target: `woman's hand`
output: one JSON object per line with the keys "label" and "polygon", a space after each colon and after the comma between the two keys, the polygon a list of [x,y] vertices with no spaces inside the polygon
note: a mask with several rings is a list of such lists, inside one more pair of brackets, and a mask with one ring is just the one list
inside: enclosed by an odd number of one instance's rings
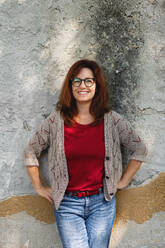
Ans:
{"label": "woman's hand", "polygon": [[141,165],[142,162],[140,161],[134,160],[130,160],[130,161],[127,168],[126,169],[123,174],[120,180],[117,185],[117,189],[119,189],[119,190],[124,188],[128,186],[128,185],[131,181],[134,176],[139,169]]}
{"label": "woman's hand", "polygon": [[124,188],[128,186],[128,183],[124,182],[121,178],[117,185],[117,189],[119,189],[119,190]]}
{"label": "woman's hand", "polygon": [[40,187],[35,189],[39,196],[40,194],[40,196],[45,198],[52,204],[53,204],[53,200],[51,187],[47,187],[41,186]]}
{"label": "woman's hand", "polygon": [[31,179],[33,186],[38,194],[42,197],[46,198],[49,202],[53,204],[53,200],[51,188],[50,187],[46,187],[42,185],[42,183],[40,179],[39,173],[38,166],[27,166],[28,173]]}

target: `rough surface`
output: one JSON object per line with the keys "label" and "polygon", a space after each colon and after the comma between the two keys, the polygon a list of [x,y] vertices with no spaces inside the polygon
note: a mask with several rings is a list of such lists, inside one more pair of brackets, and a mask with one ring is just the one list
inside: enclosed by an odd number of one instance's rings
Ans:
{"label": "rough surface", "polygon": [[120,222],[114,229],[112,235],[112,239],[110,244],[110,248],[160,248],[164,248],[165,246],[165,232],[164,225],[165,219],[165,215],[164,211],[159,213],[155,214],[151,219],[142,224],[138,224],[133,221],[128,221],[130,222],[124,223]]}
{"label": "rough surface", "polygon": [[[82,58],[96,59],[104,70],[107,80],[112,108],[116,110],[130,120],[132,124],[140,135],[144,138],[149,150],[148,160],[131,183],[130,188],[145,185],[157,178],[158,174],[165,171],[164,167],[165,153],[165,65],[165,0],[86,0],[82,1],[78,0],[0,0],[0,7],[0,140],[0,200],[2,201],[13,196],[20,196],[34,193],[33,189],[22,161],[22,153],[25,145],[30,137],[49,113],[54,109],[63,80],[68,69],[75,60]],[[143,232],[151,223],[161,223],[160,218],[154,217],[143,224],[129,224],[134,231],[138,225],[139,234]],[[47,182],[47,160],[44,154],[41,160],[41,173]],[[134,242],[135,238],[126,232],[123,239],[123,248],[126,243],[126,237],[130,238],[131,247],[139,248],[138,244]],[[152,195],[154,188],[150,187],[146,195],[151,197],[155,203],[159,202],[156,194]],[[144,221],[158,211],[163,211],[152,202],[154,210],[146,219],[144,214]],[[146,243],[138,243],[143,247],[147,245],[154,248],[146,234]],[[157,247],[162,247],[160,241],[164,237],[160,231]],[[157,192],[162,192],[162,186],[157,184]],[[118,230],[122,232],[122,228],[128,228],[124,223],[123,227],[119,226]],[[5,231],[5,216],[1,227]],[[163,194],[158,199],[163,202]],[[13,203],[9,200],[10,210]],[[35,248],[41,248],[38,242]],[[125,212],[126,219],[130,219],[130,214],[128,217]],[[4,243],[5,247],[11,247]],[[21,244],[26,242],[26,238]],[[126,163],[126,154],[124,159]]]}
{"label": "rough surface", "polygon": [[0,237],[0,247],[3,248],[24,248],[24,245],[27,244],[27,248],[62,248],[61,244],[60,246],[60,241],[57,229],[55,224],[49,224],[49,225],[39,221],[30,216],[25,212],[20,212],[22,213],[15,214],[11,216],[5,217],[7,218],[1,217],[0,220],[0,230],[1,228]]}

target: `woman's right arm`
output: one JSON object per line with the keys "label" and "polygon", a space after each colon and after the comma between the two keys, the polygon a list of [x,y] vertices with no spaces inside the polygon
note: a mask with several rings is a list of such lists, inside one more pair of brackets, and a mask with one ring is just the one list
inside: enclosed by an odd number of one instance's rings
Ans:
{"label": "woman's right arm", "polygon": [[46,198],[47,200],[53,204],[53,200],[52,195],[51,187],[47,187],[43,186],[43,185],[40,178],[39,173],[38,166],[27,166],[27,170],[30,178],[32,182],[33,186],[35,190],[38,194],[39,195],[42,197]]}
{"label": "woman's right arm", "polygon": [[30,141],[24,150],[24,163],[27,168],[28,173],[32,182],[33,186],[38,194],[53,203],[52,192],[51,194],[51,189],[52,188],[43,186],[43,185],[40,179],[38,167],[39,167],[38,157],[39,158],[42,151],[46,149],[49,145],[50,139],[50,120],[52,120],[48,117],[43,123],[38,130],[33,136],[30,140]]}

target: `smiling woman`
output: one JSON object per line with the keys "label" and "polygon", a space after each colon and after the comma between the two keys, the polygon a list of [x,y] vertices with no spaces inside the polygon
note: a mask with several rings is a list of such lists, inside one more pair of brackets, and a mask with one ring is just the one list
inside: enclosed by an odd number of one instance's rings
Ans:
{"label": "smiling woman", "polygon": [[82,103],[87,103],[90,105],[95,94],[96,86],[95,79],[93,78],[94,76],[92,70],[91,70],[87,68],[82,68],[80,71],[73,80],[72,83],[72,90],[73,96],[78,104],[84,102]]}
{"label": "smiling woman", "polygon": [[[64,119],[65,123],[73,123],[73,119],[80,118],[82,119],[83,115],[77,113],[84,110],[85,106],[89,109],[88,117],[93,120],[94,124],[98,124],[102,119],[105,113],[109,113],[110,109],[108,105],[108,96],[107,87],[105,82],[105,78],[103,72],[99,66],[95,61],[87,60],[80,60],[72,65],[66,76],[57,105],[57,110],[60,112]],[[86,110],[83,116],[87,115]],[[81,108],[78,110],[79,106]],[[88,78],[88,83],[87,81]]]}
{"label": "smiling woman", "polygon": [[[127,121],[114,111],[110,110],[108,103],[108,95],[104,75],[100,67],[95,61],[85,60],[80,60],[72,65],[66,76],[57,105],[57,111],[47,118],[33,137],[25,149],[25,162],[34,187],[39,195],[47,199],[54,204],[54,211],[57,225],[64,248],[93,248],[97,247],[102,248],[108,248],[111,233],[116,211],[116,199],[115,195],[117,190],[126,187],[146,157],[146,148],[143,142],[135,132]],[[49,168],[51,187],[47,188],[42,185],[39,175],[38,166],[39,166],[38,159],[42,151],[48,147]],[[130,161],[126,170],[122,173],[122,163],[120,145],[123,145],[131,152]]]}

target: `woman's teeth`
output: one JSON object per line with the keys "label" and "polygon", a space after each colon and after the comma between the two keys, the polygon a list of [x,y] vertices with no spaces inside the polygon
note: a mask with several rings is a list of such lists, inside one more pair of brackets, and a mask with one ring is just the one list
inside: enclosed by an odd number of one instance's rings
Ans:
{"label": "woman's teeth", "polygon": [[81,92],[78,92],[78,94],[83,94],[81,95],[87,94],[90,92],[79,91]]}

